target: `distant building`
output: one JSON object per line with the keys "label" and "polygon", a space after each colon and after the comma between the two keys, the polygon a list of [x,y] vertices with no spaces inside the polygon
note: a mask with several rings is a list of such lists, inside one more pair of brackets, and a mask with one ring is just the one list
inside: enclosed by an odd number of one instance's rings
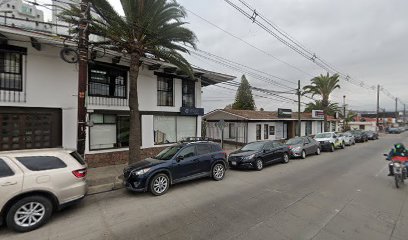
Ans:
{"label": "distant building", "polygon": [[35,5],[30,4],[26,3],[21,0],[4,0],[0,2],[0,22],[5,25],[22,28],[24,29],[31,30],[50,32],[52,31],[52,25],[44,22],[44,14],[42,10],[37,9]]}
{"label": "distant building", "polygon": [[[206,122],[206,137],[217,139],[221,139],[222,131],[218,128],[217,123],[221,120],[225,121],[224,136],[224,140],[235,143],[246,143],[261,140],[279,140],[291,138],[296,136],[297,122],[297,113],[292,113],[287,116],[279,116],[278,111],[262,111],[244,110],[222,109],[218,109],[206,114],[203,118]],[[301,135],[304,136],[314,135],[323,131],[323,118],[313,118],[312,113],[301,113]],[[329,127],[330,131],[338,131],[339,127],[339,120],[328,116]]]}

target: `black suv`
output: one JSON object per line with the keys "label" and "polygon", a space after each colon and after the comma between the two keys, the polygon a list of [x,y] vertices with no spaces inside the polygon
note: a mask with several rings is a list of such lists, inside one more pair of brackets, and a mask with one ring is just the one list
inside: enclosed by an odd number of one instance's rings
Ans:
{"label": "black suv", "polygon": [[191,142],[189,143],[183,143],[168,147],[161,152],[156,157],[146,159],[128,166],[124,170],[124,183],[127,188],[132,191],[141,192],[149,191],[156,196],[166,193],[169,189],[170,185],[186,181],[204,177],[212,177],[215,181],[223,180],[228,164],[226,158],[226,154],[218,144],[213,142]]}
{"label": "black suv", "polygon": [[228,161],[231,168],[252,168],[258,170],[262,170],[264,165],[265,165],[277,162],[289,163],[289,147],[278,141],[258,141],[249,143],[240,149],[236,151],[231,153],[228,158]]}

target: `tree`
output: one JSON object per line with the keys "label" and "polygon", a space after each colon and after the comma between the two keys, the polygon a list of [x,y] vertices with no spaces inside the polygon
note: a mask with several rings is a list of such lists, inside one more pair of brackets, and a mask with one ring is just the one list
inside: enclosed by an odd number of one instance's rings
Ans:
{"label": "tree", "polygon": [[[322,103],[322,100],[316,100],[315,102],[311,102],[306,105],[304,112],[312,112],[312,110],[323,110],[324,107]],[[334,116],[336,112],[340,111],[339,110],[339,107],[337,103],[333,103],[329,101],[329,103],[327,109],[327,115]]]}
{"label": "tree", "polygon": [[325,131],[328,131],[327,117],[330,103],[329,101],[330,95],[335,89],[340,88],[339,81],[339,75],[335,74],[331,76],[330,76],[328,72],[327,75],[322,75],[315,77],[311,80],[311,84],[303,87],[304,92],[302,93],[305,94],[311,94],[313,98],[313,96],[318,95],[322,98],[321,103],[322,109],[320,109],[324,111],[324,121]]}
{"label": "tree", "polygon": [[[94,44],[123,53],[130,57],[129,86],[130,129],[129,146],[129,163],[138,161],[140,156],[141,136],[141,128],[137,86],[139,71],[141,64],[141,58],[148,55],[171,63],[187,74],[194,79],[192,68],[188,61],[180,53],[189,53],[187,46],[191,46],[195,49],[197,40],[195,34],[190,30],[183,26],[187,23],[183,21],[186,16],[186,12],[184,8],[175,1],[159,0],[121,0],[120,2],[124,15],[120,15],[107,0],[89,0],[94,11],[93,11],[88,28],[90,33],[95,35],[103,36],[106,40]],[[76,26],[81,16],[81,12],[77,5],[71,4],[70,9],[66,9],[60,16],[61,19]]]}
{"label": "tree", "polygon": [[245,110],[255,110],[256,108],[252,93],[251,87],[248,81],[245,76],[244,74],[241,78],[241,82],[236,94],[235,101],[232,106],[232,109]]}
{"label": "tree", "polygon": [[353,121],[354,121],[354,119],[357,115],[358,114],[350,111],[345,118],[342,113],[343,123],[343,130],[345,131],[350,130],[350,128],[349,123]]}

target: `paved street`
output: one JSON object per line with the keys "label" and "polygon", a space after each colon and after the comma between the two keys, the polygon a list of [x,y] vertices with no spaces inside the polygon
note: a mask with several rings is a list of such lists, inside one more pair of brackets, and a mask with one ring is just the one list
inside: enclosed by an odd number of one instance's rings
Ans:
{"label": "paved street", "polygon": [[204,179],[175,186],[164,196],[154,197],[148,193],[142,194],[133,194],[122,190],[90,196],[79,205],[65,210],[55,215],[47,225],[33,232],[22,234],[16,234],[4,228],[0,228],[0,239],[60,239],[187,239],[320,239],[324,240],[333,239],[408,239],[408,186],[401,189],[395,189],[392,178],[387,177],[387,163],[382,156],[397,140],[407,142],[408,132],[400,135],[388,135],[377,141],[361,144],[331,153],[324,153],[319,156],[311,156],[304,160],[293,160],[287,165],[279,164],[267,167],[262,172],[250,171],[229,171],[225,179],[220,182]]}

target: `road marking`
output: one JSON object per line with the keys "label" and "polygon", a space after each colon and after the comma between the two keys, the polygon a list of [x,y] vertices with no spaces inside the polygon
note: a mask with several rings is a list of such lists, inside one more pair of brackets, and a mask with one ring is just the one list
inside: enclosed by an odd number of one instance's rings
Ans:
{"label": "road marking", "polygon": [[389,166],[387,165],[386,165],[374,176],[377,177],[381,174],[382,174],[382,172]]}

